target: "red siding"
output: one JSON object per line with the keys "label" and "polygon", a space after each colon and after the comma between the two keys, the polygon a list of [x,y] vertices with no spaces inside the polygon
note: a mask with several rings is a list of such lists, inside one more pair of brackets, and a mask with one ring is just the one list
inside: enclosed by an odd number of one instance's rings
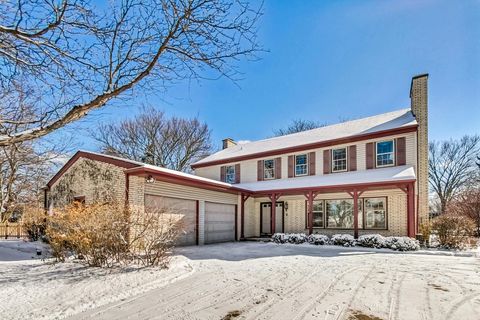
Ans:
{"label": "red siding", "polygon": [[402,138],[397,138],[396,141],[395,146],[396,144],[396,159],[397,165],[405,165],[406,163],[406,141],[405,137],[400,137]]}
{"label": "red siding", "polygon": [[375,155],[374,148],[374,143],[372,142],[366,144],[366,168],[369,169],[373,169],[374,167],[374,153]]}
{"label": "red siding", "polygon": [[290,178],[294,177],[294,156],[290,155],[292,156],[288,156],[288,178]]}
{"label": "red siding", "polygon": [[220,169],[220,180],[223,182],[227,181],[226,180],[226,168],[225,166],[221,166]]}
{"label": "red siding", "polygon": [[281,179],[281,157],[277,157],[276,159],[275,157],[275,179]]}
{"label": "red siding", "polygon": [[316,158],[316,153],[314,152],[310,152],[308,157],[309,161],[309,175],[314,175],[316,174],[315,170]]}
{"label": "red siding", "polygon": [[323,173],[325,174],[329,174],[331,171],[331,150],[329,149],[323,151]]}
{"label": "red siding", "polygon": [[264,175],[263,168],[264,170],[263,160],[259,160],[257,163],[257,180],[259,181],[263,181],[264,179]]}
{"label": "red siding", "polygon": [[240,164],[236,164],[235,167],[235,183],[240,183]]}
{"label": "red siding", "polygon": [[356,149],[356,145],[351,145],[353,146],[349,146],[348,155],[349,153],[348,166],[348,171],[356,171],[357,169],[357,160]]}

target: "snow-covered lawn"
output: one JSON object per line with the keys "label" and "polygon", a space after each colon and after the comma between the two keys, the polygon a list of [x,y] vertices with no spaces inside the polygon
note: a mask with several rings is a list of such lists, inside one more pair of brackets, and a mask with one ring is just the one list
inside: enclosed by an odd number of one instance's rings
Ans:
{"label": "snow-covered lawn", "polygon": [[423,253],[408,254],[374,249],[303,245],[284,245],[245,242],[181,248],[177,250],[171,269],[162,271],[150,269],[129,271],[119,270],[113,272],[96,269],[87,269],[75,264],[44,264],[40,261],[22,260],[0,262],[0,269],[3,293],[0,299],[0,315],[8,319],[51,318],[73,315],[74,319],[203,319],[229,319],[236,315],[238,319],[347,319],[354,314],[367,315],[381,319],[477,319],[480,312],[480,262],[478,257],[435,255]]}

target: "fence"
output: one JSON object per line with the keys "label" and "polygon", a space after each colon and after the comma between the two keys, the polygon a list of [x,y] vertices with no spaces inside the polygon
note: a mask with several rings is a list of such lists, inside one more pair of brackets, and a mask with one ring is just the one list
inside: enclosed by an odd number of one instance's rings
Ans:
{"label": "fence", "polygon": [[21,223],[0,223],[0,239],[2,238],[6,239],[11,238],[24,238],[28,236],[25,226]]}

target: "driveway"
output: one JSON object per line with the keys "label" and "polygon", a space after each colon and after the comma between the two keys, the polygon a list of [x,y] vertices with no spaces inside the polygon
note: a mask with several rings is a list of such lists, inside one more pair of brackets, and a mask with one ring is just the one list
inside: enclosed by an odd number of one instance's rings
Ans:
{"label": "driveway", "polygon": [[73,319],[294,319],[476,319],[480,313],[480,271],[478,258],[395,253],[383,250],[302,245],[276,245],[272,243],[253,243],[245,242],[181,248],[176,251],[178,255],[186,257],[194,271],[191,275],[175,282],[133,297],[76,315]]}

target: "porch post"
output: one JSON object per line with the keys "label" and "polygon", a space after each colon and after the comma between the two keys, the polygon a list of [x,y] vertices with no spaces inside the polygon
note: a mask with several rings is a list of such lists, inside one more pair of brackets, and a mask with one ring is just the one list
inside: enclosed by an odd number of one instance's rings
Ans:
{"label": "porch post", "polygon": [[414,183],[409,183],[407,186],[407,228],[408,236],[413,238],[414,236],[415,238],[415,207],[414,203],[415,197],[414,188]]}
{"label": "porch post", "polygon": [[354,238],[358,238],[358,198],[358,191],[355,189],[353,192],[353,199],[354,205],[353,203],[354,223]]}
{"label": "porch post", "polygon": [[308,211],[307,209],[308,217],[309,230],[309,234],[310,236],[313,232],[313,197],[314,199],[313,192],[309,190],[307,198],[308,202]]}
{"label": "porch post", "polygon": [[244,223],[245,207],[245,203],[246,201],[249,197],[249,195],[246,195],[242,193],[241,196],[241,226],[240,239],[244,239],[245,238],[244,233]]}
{"label": "porch post", "polygon": [[276,216],[276,199],[277,201],[276,195],[274,192],[271,196],[271,233],[272,235],[275,234]]}

